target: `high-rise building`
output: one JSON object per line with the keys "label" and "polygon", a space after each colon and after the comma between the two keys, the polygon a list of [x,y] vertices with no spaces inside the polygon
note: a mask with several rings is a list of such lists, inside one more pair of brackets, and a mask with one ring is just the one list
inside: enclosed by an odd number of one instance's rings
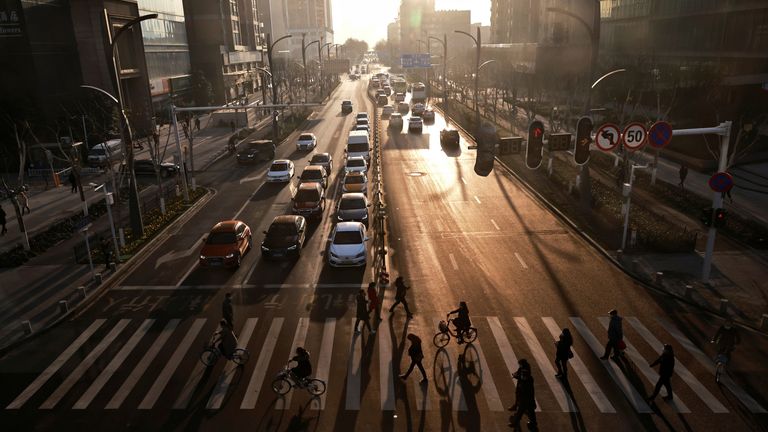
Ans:
{"label": "high-rise building", "polygon": [[[283,0],[285,3],[287,33],[294,35],[289,42],[290,49],[294,57],[300,58],[302,46],[302,35],[305,35],[305,42],[308,43],[315,40],[319,40],[322,44],[333,42],[333,30],[331,0]],[[307,49],[307,58],[317,58],[317,49]]]}
{"label": "high-rise building", "polygon": [[[413,52],[419,51],[418,44],[418,40],[426,39],[426,34],[429,25],[435,12],[435,0],[402,0],[399,11],[400,35],[400,45],[404,51]],[[425,51],[426,47],[420,49]]]}

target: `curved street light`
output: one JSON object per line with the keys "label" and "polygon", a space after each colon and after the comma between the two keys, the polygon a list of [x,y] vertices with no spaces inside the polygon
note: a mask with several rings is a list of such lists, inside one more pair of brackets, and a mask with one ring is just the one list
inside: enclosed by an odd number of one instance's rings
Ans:
{"label": "curved street light", "polygon": [[305,98],[304,102],[307,103],[308,101],[308,75],[306,67],[306,49],[313,44],[317,43],[319,47],[320,40],[315,40],[305,44],[306,32],[302,36],[302,64],[304,68],[304,82]]}
{"label": "curved street light", "polygon": [[479,128],[480,126],[480,115],[478,105],[478,87],[479,83],[478,80],[480,64],[481,50],[482,43],[480,27],[478,25],[477,30],[477,37],[472,36],[470,33],[458,30],[455,30],[455,34],[456,33],[462,34],[472,39],[475,44],[476,48],[475,76],[474,85],[474,103],[476,127]]}
{"label": "curved street light", "polygon": [[[271,33],[266,34],[267,50],[267,55],[269,64],[270,74],[269,72],[271,87],[272,85],[272,103],[273,105],[278,103],[278,94],[275,82],[275,77],[272,71],[274,71],[273,60],[273,55],[274,47],[281,41],[292,37],[291,34],[284,35],[273,42],[271,40]],[[277,119],[277,111],[273,109],[272,118],[273,142],[277,143],[279,136],[279,127]]]}
{"label": "curved street light", "polygon": [[436,37],[432,36],[428,36],[428,40],[432,40],[436,41],[442,45],[443,49],[443,80],[442,78],[443,83],[442,87],[443,93],[443,104],[447,103],[447,89],[446,84],[447,76],[447,63],[448,59],[447,54],[447,36],[445,33],[442,40]]}

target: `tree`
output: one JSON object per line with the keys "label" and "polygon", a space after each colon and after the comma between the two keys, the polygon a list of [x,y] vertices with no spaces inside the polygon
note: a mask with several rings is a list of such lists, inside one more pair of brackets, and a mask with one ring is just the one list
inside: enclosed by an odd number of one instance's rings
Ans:
{"label": "tree", "polygon": [[343,45],[345,51],[352,62],[357,63],[361,60],[363,56],[368,50],[368,45],[365,41],[352,38],[348,38]]}
{"label": "tree", "polygon": [[212,85],[203,72],[204,71],[198,69],[194,72],[192,77],[193,95],[196,105],[201,106],[208,106],[212,103],[214,94]]}

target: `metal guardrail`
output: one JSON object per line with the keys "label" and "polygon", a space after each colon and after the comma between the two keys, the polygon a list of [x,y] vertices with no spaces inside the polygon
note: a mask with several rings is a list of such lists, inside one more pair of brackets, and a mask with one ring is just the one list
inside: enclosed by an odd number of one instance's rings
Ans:
{"label": "metal guardrail", "polygon": [[384,200],[384,194],[381,163],[381,138],[380,134],[381,124],[378,108],[375,100],[371,92],[366,89],[367,96],[374,103],[373,118],[373,148],[372,157],[373,204],[374,213],[373,217],[374,237],[373,243],[375,252],[373,269],[373,273],[376,280],[380,301],[383,294],[383,289],[389,285],[389,277],[386,261],[387,250],[386,245],[386,204]]}

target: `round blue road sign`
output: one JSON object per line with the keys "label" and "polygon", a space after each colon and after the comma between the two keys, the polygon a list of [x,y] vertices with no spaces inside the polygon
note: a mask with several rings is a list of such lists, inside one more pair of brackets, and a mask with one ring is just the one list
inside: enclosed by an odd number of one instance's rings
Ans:
{"label": "round blue road sign", "polygon": [[653,147],[659,149],[664,147],[670,143],[672,136],[672,128],[670,124],[664,121],[660,121],[653,124],[649,130],[648,135],[648,144]]}
{"label": "round blue road sign", "polygon": [[734,186],[733,177],[729,173],[725,172],[716,172],[710,179],[708,183],[710,187],[714,192],[718,192],[723,193],[730,191]]}

